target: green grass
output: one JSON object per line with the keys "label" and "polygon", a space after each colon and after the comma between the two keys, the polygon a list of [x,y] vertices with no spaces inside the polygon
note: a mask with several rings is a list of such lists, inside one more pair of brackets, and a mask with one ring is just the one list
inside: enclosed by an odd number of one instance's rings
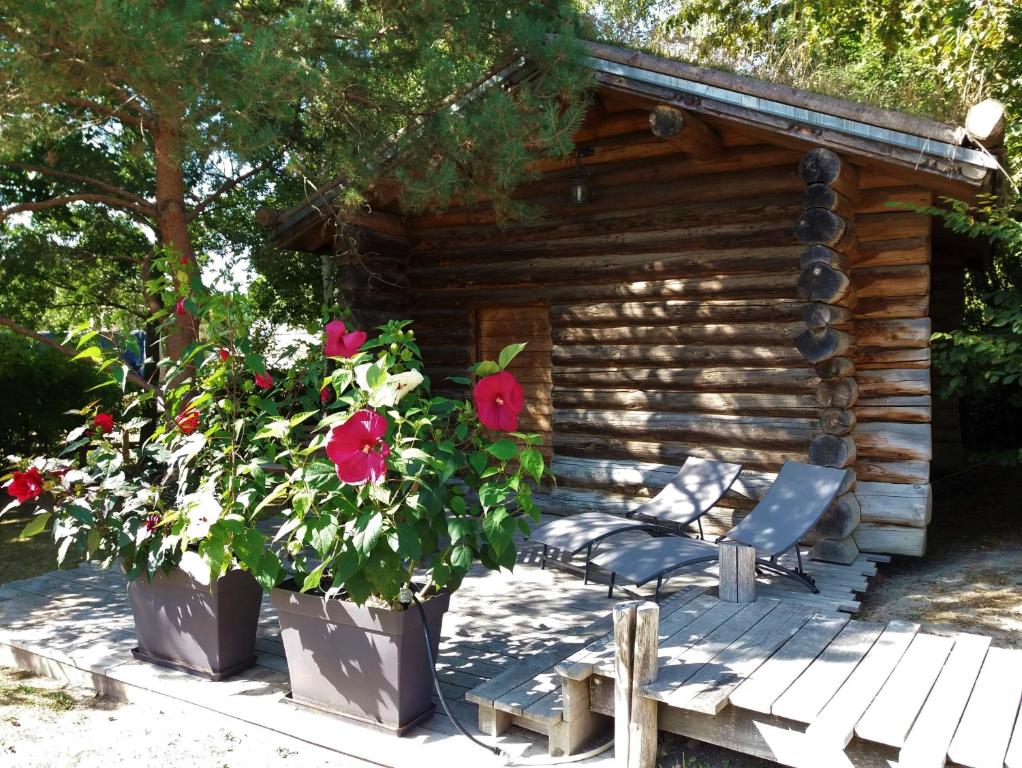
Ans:
{"label": "green grass", "polygon": [[[45,532],[26,540],[19,540],[19,534],[32,516],[32,511],[15,509],[0,518],[0,584],[40,575],[57,569],[57,548],[49,533]],[[63,567],[72,567],[78,563],[70,553]]]}
{"label": "green grass", "polygon": [[28,682],[36,677],[30,673],[21,671],[15,671],[6,676],[10,679],[0,682],[0,700],[7,706],[22,706],[46,709],[61,712],[65,712],[74,708],[77,703],[75,698],[63,690],[43,688]]}

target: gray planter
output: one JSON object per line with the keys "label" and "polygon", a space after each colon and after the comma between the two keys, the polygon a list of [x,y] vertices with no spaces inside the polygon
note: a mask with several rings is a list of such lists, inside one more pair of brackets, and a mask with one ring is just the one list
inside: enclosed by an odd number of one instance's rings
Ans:
{"label": "gray planter", "polygon": [[150,582],[144,578],[128,583],[128,594],[135,622],[138,645],[132,652],[136,659],[198,675],[213,680],[224,679],[253,665],[255,661],[255,640],[263,590],[248,572],[234,569],[210,585],[209,570],[196,553],[187,552],[179,567],[166,574],[160,572]]}
{"label": "gray planter", "polygon": [[[400,735],[431,715],[433,684],[420,615],[414,605],[403,611],[358,606],[346,601],[299,593],[292,581],[271,592],[271,602],[278,612],[282,637],[291,683],[291,700],[295,703],[367,724]],[[449,594],[442,593],[423,603],[433,643],[434,657],[438,649],[443,617],[449,606]]]}

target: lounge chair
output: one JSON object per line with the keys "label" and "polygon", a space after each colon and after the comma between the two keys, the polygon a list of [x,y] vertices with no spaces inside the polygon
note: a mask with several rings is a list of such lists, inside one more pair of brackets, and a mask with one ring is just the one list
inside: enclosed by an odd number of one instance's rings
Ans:
{"label": "lounge chair", "polygon": [[584,580],[588,584],[590,559],[593,546],[607,537],[627,531],[645,531],[658,535],[685,535],[682,529],[694,522],[698,527],[700,539],[703,535],[701,517],[715,505],[731,487],[742,470],[741,465],[689,457],[674,477],[654,498],[623,516],[598,512],[588,512],[557,519],[539,527],[531,533],[530,539],[543,544],[542,567],[546,567],[549,552],[551,548],[575,555],[585,548],[586,556]]}
{"label": "lounge chair", "polygon": [[[846,480],[847,470],[815,466],[787,460],[766,494],[743,520],[717,541],[730,540],[755,547],[757,568],[793,578],[806,586],[814,593],[820,592],[803,568],[797,544],[818,522],[831,505]],[[655,578],[657,583],[655,597],[658,602],[665,576],[675,570],[719,559],[719,549],[716,543],[678,537],[662,537],[648,540],[626,542],[600,552],[590,558],[592,563],[611,573],[608,596],[612,596],[616,580],[622,579],[639,587]],[[779,565],[778,558],[793,548],[796,552],[797,568],[791,569]]]}

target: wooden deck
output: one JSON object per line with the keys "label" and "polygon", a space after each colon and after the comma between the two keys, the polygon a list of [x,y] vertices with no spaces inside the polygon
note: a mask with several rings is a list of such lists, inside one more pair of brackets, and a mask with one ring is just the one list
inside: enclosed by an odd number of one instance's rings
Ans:
{"label": "wooden deck", "polygon": [[[213,683],[132,660],[130,650],[136,643],[122,575],[89,565],[0,586],[0,662],[65,679],[126,700],[155,699],[163,706],[211,710],[361,759],[386,766],[418,766],[463,759],[472,765],[502,765],[504,760],[490,756],[457,734],[449,720],[440,713],[401,739],[287,705],[288,678],[276,618],[267,601],[260,622],[257,666],[226,682]],[[494,679],[547,663],[544,671],[607,634],[613,605],[623,599],[650,594],[650,590],[618,590],[610,601],[603,583],[583,585],[580,577],[561,568],[539,569],[537,549],[526,544],[514,573],[473,572],[454,597],[444,625],[439,664],[442,683],[454,713],[472,728],[477,721],[477,707],[465,700],[468,693]],[[809,563],[822,588],[818,597],[772,577],[759,580],[758,595],[796,610],[840,621],[858,606],[857,593],[864,591],[877,566],[863,557],[849,568]],[[570,752],[587,747],[577,739],[578,729],[559,728],[563,712],[577,720],[583,713],[559,707],[561,685],[556,674],[541,680],[542,691],[533,689],[536,671],[521,679],[521,712],[548,713],[538,736],[533,721],[530,729],[510,728],[493,742],[517,757],[545,754],[549,744]],[[678,601],[717,582],[714,568],[679,573],[664,589]],[[596,713],[588,742],[604,741],[606,721]],[[609,752],[582,765],[610,764]]]}
{"label": "wooden deck", "polygon": [[[919,625],[901,621],[879,624],[857,621],[845,615],[819,613],[807,605],[764,597],[747,604],[723,602],[695,587],[676,594],[660,605],[655,672],[649,681],[633,687],[632,708],[638,698],[656,703],[653,727],[800,768],[843,766],[919,768],[950,765],[978,768],[1022,768],[1022,651],[992,648],[988,637],[965,634],[946,636],[921,632]],[[480,724],[494,734],[512,722],[539,730],[557,718],[583,736],[592,722],[578,720],[578,711],[610,718],[621,712],[614,693],[620,677],[621,640],[610,633],[585,648],[563,655],[559,661],[539,657],[477,688],[468,696],[480,706]],[[572,733],[559,734],[560,743],[571,743]]]}

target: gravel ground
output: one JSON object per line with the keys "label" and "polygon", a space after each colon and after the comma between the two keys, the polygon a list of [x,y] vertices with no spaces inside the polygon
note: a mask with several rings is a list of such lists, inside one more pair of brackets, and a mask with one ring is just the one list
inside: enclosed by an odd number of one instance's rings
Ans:
{"label": "gravel ground", "polygon": [[145,704],[119,703],[96,696],[93,692],[21,671],[0,667],[0,765],[4,768],[107,768],[144,766],[148,768],[248,768],[252,766],[362,768],[370,765],[284,736],[248,727],[238,721],[206,712],[197,717],[194,710],[168,710]]}

